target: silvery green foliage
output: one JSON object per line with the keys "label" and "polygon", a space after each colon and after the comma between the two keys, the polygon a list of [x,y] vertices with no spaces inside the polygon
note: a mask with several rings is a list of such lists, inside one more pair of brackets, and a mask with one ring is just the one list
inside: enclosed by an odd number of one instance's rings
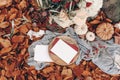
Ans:
{"label": "silvery green foliage", "polygon": [[[100,69],[106,73],[111,74],[120,74],[120,65],[119,67],[120,62],[118,62],[114,59],[117,58],[114,56],[119,55],[118,57],[120,57],[120,45],[118,45],[114,44],[113,39],[110,40],[105,42],[106,41],[103,41],[96,37],[96,40],[92,42],[87,41],[79,38],[77,34],[74,32],[73,28],[69,28],[71,27],[67,28],[66,32],[62,34],[63,33],[57,33],[49,31],[48,32],[47,30],[45,35],[41,40],[35,41],[37,42],[32,43],[28,49],[30,55],[28,59],[28,65],[33,65],[38,70],[42,69],[46,66],[50,64],[48,63],[39,63],[35,61],[34,62],[33,56],[34,58],[34,53],[33,49],[34,49],[36,45],[48,45],[51,41],[51,40],[57,36],[65,35],[71,37],[75,39],[78,44],[80,48],[80,53],[79,57],[75,63],[78,65],[82,59],[87,60],[92,60],[94,64],[98,66]],[[98,49],[98,51],[95,50]]]}
{"label": "silvery green foliage", "polygon": [[104,0],[103,4],[103,8],[107,16],[108,17],[114,21],[116,22],[120,21],[120,0]]}

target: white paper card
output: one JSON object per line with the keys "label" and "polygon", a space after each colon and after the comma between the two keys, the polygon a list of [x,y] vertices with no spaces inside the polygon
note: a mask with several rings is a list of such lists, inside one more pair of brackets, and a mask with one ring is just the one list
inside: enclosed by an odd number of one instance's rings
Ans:
{"label": "white paper card", "polygon": [[53,62],[53,61],[50,57],[48,51],[48,45],[36,45],[36,47],[34,49],[34,60],[38,61],[39,62]]}
{"label": "white paper card", "polygon": [[73,58],[74,58],[77,53],[77,51],[71,47],[66,43],[62,40],[60,40],[62,39],[58,40],[56,44],[55,44],[51,50],[51,51],[64,61],[68,64],[70,63]]}

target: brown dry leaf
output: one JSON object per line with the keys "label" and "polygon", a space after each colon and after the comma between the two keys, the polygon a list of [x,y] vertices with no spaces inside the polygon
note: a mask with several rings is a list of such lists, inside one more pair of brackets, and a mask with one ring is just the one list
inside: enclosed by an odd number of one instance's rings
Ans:
{"label": "brown dry leaf", "polygon": [[11,20],[15,19],[18,14],[18,10],[15,8],[11,8],[9,12],[8,13],[8,19]]}
{"label": "brown dry leaf", "polygon": [[62,80],[62,76],[58,73],[55,73],[56,80]]}
{"label": "brown dry leaf", "polygon": [[120,44],[120,36],[114,36],[115,41],[113,41],[117,44]]}
{"label": "brown dry leaf", "polygon": [[16,36],[16,35],[12,37],[12,42],[16,43],[20,43],[24,41],[24,36],[22,35]]}
{"label": "brown dry leaf", "polygon": [[29,30],[31,30],[33,28],[32,23],[27,22],[26,25]]}
{"label": "brown dry leaf", "polygon": [[119,80],[120,78],[119,76],[114,76],[109,80]]}
{"label": "brown dry leaf", "polygon": [[34,77],[33,77],[29,75],[28,78],[28,80],[35,80]]}
{"label": "brown dry leaf", "polygon": [[84,70],[82,74],[83,76],[88,77],[86,76],[91,76],[91,74],[88,70]]}
{"label": "brown dry leaf", "polygon": [[24,24],[20,26],[19,30],[21,33],[26,34],[28,31],[28,29],[26,25]]}
{"label": "brown dry leaf", "polygon": [[6,48],[10,46],[11,46],[11,42],[7,39],[4,39],[0,37],[0,44],[5,48]]}
{"label": "brown dry leaf", "polygon": [[20,53],[20,55],[25,55],[26,50],[27,52],[26,48],[23,48]]}
{"label": "brown dry leaf", "polygon": [[42,70],[43,72],[43,73],[47,74],[54,71],[53,67],[48,67]]}
{"label": "brown dry leaf", "polygon": [[2,76],[6,75],[5,74],[5,70],[2,70],[1,73]]}
{"label": "brown dry leaf", "polygon": [[56,80],[55,75],[53,74],[51,74],[47,80]]}
{"label": "brown dry leaf", "polygon": [[18,43],[14,43],[12,46],[14,50],[18,47]]}
{"label": "brown dry leaf", "polygon": [[105,19],[105,20],[110,23],[112,23],[112,20],[108,18]]}
{"label": "brown dry leaf", "polygon": [[95,19],[95,20],[99,20],[100,21],[101,20],[101,16],[99,14]]}
{"label": "brown dry leaf", "polygon": [[6,22],[1,22],[0,24],[0,28],[5,28],[9,26],[10,25],[9,22],[5,21]]}
{"label": "brown dry leaf", "polygon": [[25,39],[24,44],[24,48],[28,48],[29,46],[29,39]]}
{"label": "brown dry leaf", "polygon": [[91,24],[98,24],[102,22],[100,20],[96,20],[95,18],[95,20],[88,22]]}
{"label": "brown dry leaf", "polygon": [[31,72],[33,75],[37,75],[37,71],[34,69],[35,70],[31,70]]}
{"label": "brown dry leaf", "polygon": [[97,67],[92,61],[88,63],[90,68],[94,70],[94,69],[98,68]]}
{"label": "brown dry leaf", "polygon": [[67,66],[72,69],[76,67],[77,65],[74,63],[70,65]]}
{"label": "brown dry leaf", "polygon": [[16,18],[14,22],[15,26],[17,26],[21,24],[22,22],[21,23],[21,18]]}
{"label": "brown dry leaf", "polygon": [[19,76],[15,76],[14,79],[15,80],[25,80],[24,76],[22,75],[17,75]]}
{"label": "brown dry leaf", "polygon": [[0,0],[0,8],[3,7],[7,7],[11,5],[12,4],[12,0]]}
{"label": "brown dry leaf", "polygon": [[0,37],[6,34],[5,31],[0,31]]}
{"label": "brown dry leaf", "polygon": [[0,23],[4,21],[5,17],[5,14],[1,13],[0,16]]}
{"label": "brown dry leaf", "polygon": [[18,8],[21,10],[25,10],[23,9],[27,8],[27,4],[26,0],[22,0],[18,5]]}
{"label": "brown dry leaf", "polygon": [[77,66],[73,68],[73,70],[74,74],[78,77],[80,77],[84,70],[85,69],[78,67],[80,66]]}
{"label": "brown dry leaf", "polygon": [[11,51],[12,49],[12,47],[8,47],[4,48],[0,51],[0,55],[2,55]]}
{"label": "brown dry leaf", "polygon": [[10,15],[9,20],[12,20],[16,18],[17,14],[13,13],[15,14],[11,14],[11,17]]}
{"label": "brown dry leaf", "polygon": [[18,69],[17,69],[13,71],[12,74],[12,75],[16,76],[21,75],[21,71]]}
{"label": "brown dry leaf", "polygon": [[5,65],[5,69],[6,71],[5,76],[10,77],[15,76],[13,75],[12,74],[15,68],[16,62],[12,62],[12,64],[10,66],[9,64]]}
{"label": "brown dry leaf", "polygon": [[89,76],[84,79],[86,80],[95,80],[91,77]]}
{"label": "brown dry leaf", "polygon": [[66,67],[64,67],[61,73],[61,75],[67,77],[71,78],[72,76],[72,70],[70,69],[66,69]]}
{"label": "brown dry leaf", "polygon": [[8,79],[4,76],[2,76],[1,75],[0,80],[6,80]]}
{"label": "brown dry leaf", "polygon": [[39,9],[40,7],[38,5],[36,0],[31,0],[31,2],[30,2],[32,5],[32,7],[33,5],[35,9]]}

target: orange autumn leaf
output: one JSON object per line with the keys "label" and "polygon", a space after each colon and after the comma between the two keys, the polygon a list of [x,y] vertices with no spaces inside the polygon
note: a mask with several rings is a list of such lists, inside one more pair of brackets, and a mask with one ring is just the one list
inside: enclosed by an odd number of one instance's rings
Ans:
{"label": "orange autumn leaf", "polygon": [[51,72],[54,71],[53,67],[48,67],[42,70],[44,74],[45,73],[46,74]]}
{"label": "orange autumn leaf", "polygon": [[12,47],[6,47],[8,48],[4,48],[0,51],[0,55],[2,55],[11,51],[12,49]]}
{"label": "orange autumn leaf", "polygon": [[16,36],[16,35],[12,37],[12,42],[16,43],[20,43],[24,41],[24,36],[22,35]]}
{"label": "orange autumn leaf", "polygon": [[20,26],[19,31],[24,34],[26,34],[28,31],[27,25],[24,24]]}
{"label": "orange autumn leaf", "polygon": [[3,7],[7,7],[11,5],[12,4],[12,0],[0,0],[0,8]]}
{"label": "orange autumn leaf", "polygon": [[27,3],[26,0],[22,0],[18,5],[18,8],[21,10],[25,9],[27,7]]}
{"label": "orange autumn leaf", "polygon": [[4,39],[0,37],[0,44],[5,48],[6,48],[10,46],[11,46],[11,42],[7,39]]}
{"label": "orange autumn leaf", "polygon": [[0,23],[4,21],[5,17],[5,14],[1,13],[3,14],[0,14]]}
{"label": "orange autumn leaf", "polygon": [[9,22],[5,21],[6,22],[1,22],[0,24],[0,28],[6,28],[10,25]]}

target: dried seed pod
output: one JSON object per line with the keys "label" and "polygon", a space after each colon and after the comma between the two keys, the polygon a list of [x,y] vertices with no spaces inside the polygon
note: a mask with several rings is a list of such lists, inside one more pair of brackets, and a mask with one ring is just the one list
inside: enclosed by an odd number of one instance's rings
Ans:
{"label": "dried seed pod", "polygon": [[98,37],[99,37],[103,40],[107,40],[111,39],[114,33],[114,29],[112,24],[106,22],[105,24],[105,22],[100,24],[99,24],[97,28],[96,29],[96,33]]}

